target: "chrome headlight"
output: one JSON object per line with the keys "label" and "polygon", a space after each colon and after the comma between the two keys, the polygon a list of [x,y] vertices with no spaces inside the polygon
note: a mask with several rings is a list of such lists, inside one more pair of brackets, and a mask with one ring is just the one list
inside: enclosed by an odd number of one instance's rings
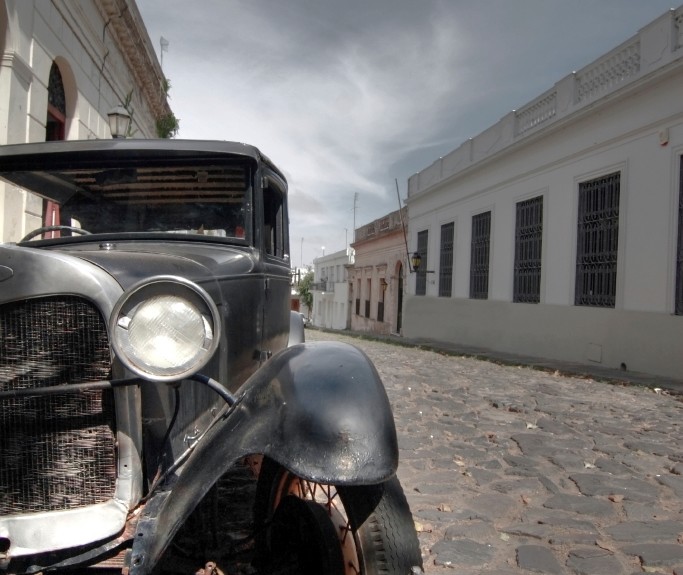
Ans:
{"label": "chrome headlight", "polygon": [[217,348],[220,335],[220,321],[218,311],[210,296],[199,286],[182,278],[161,276],[148,279],[132,287],[123,294],[115,306],[110,321],[110,329],[114,351],[125,366],[139,376],[156,381],[170,381],[179,380],[194,374],[207,363]]}

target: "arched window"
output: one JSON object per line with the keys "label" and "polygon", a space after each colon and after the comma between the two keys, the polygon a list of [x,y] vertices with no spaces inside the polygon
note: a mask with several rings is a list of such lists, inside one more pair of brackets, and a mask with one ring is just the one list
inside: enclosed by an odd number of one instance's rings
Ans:
{"label": "arched window", "polygon": [[64,87],[61,74],[58,65],[53,62],[50,71],[48,87],[48,104],[46,126],[46,141],[61,140],[65,139],[66,104]]}
{"label": "arched window", "polygon": [[[53,61],[50,71],[48,86],[48,104],[46,124],[46,141],[65,140],[66,104],[64,87],[62,77],[58,66]],[[46,226],[56,225],[60,223],[60,208],[58,203],[48,200],[44,200],[43,212],[44,210],[43,223]],[[59,237],[59,231],[46,234],[45,237]]]}

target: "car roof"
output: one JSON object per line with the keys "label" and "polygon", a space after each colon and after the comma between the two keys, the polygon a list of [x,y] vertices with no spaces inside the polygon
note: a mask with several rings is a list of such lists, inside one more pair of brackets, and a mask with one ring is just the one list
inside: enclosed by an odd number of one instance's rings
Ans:
{"label": "car roof", "polygon": [[138,139],[119,138],[111,139],[74,140],[13,144],[0,146],[0,172],[9,172],[23,170],[36,170],[44,166],[68,162],[80,164],[87,160],[94,162],[107,159],[137,157],[141,159],[146,158],[219,156],[223,154],[231,156],[237,156],[263,163],[286,182],[285,177],[272,161],[257,148],[251,145],[236,142],[212,140],[154,139]]}

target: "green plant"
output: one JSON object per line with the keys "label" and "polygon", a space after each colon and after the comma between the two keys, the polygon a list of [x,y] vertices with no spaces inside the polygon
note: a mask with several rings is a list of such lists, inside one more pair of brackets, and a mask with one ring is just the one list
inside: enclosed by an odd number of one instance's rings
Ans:
{"label": "green plant", "polygon": [[156,124],[157,137],[166,139],[174,138],[179,130],[179,121],[172,111],[170,113],[157,119]]}
{"label": "green plant", "polygon": [[308,271],[299,284],[299,290],[300,302],[307,308],[311,311],[313,304],[313,295],[311,291],[311,288],[314,281],[314,275],[313,271]]}
{"label": "green plant", "polygon": [[[166,139],[173,138],[177,135],[179,129],[179,121],[171,110],[171,112],[157,119],[156,124],[157,137]],[[171,88],[171,84],[170,79],[163,77],[162,88],[166,96],[170,99],[169,92]]]}

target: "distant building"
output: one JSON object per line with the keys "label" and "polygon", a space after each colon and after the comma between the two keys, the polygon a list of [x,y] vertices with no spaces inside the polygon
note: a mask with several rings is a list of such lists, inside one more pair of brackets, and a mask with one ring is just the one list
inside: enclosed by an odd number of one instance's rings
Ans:
{"label": "distant building", "polygon": [[[0,68],[0,144],[80,139],[111,138],[107,112],[125,103],[132,114],[131,136],[139,138],[156,138],[156,121],[171,113],[165,90],[165,81],[153,47],[134,0],[71,0],[67,2],[36,0],[0,0],[0,43],[3,64]],[[0,184],[0,242],[17,241],[34,228],[51,223],[48,219],[54,207],[18,189]]]}
{"label": "distant building", "polygon": [[350,322],[348,268],[353,265],[354,259],[353,250],[347,249],[314,259],[313,310],[311,317],[313,325],[324,328],[344,330],[349,328]]}
{"label": "distant building", "polygon": [[547,91],[409,179],[410,250],[422,254],[421,270],[434,272],[412,274],[404,312],[404,334],[544,358],[564,360],[680,378],[683,373],[683,10],[683,6],[661,16],[616,48],[581,70],[567,75]]}
{"label": "distant building", "polygon": [[407,257],[404,231],[407,215],[407,208],[402,208],[355,230],[355,240],[352,245],[356,253],[355,263],[351,279],[351,297],[352,303],[351,326],[353,330],[370,332],[380,334],[400,334],[402,329],[402,313]]}
{"label": "distant building", "polygon": [[292,269],[292,282],[291,291],[290,308],[292,311],[296,311],[303,314],[307,319],[311,316],[311,311],[301,300],[299,289],[302,279],[309,273],[310,268],[297,267]]}

